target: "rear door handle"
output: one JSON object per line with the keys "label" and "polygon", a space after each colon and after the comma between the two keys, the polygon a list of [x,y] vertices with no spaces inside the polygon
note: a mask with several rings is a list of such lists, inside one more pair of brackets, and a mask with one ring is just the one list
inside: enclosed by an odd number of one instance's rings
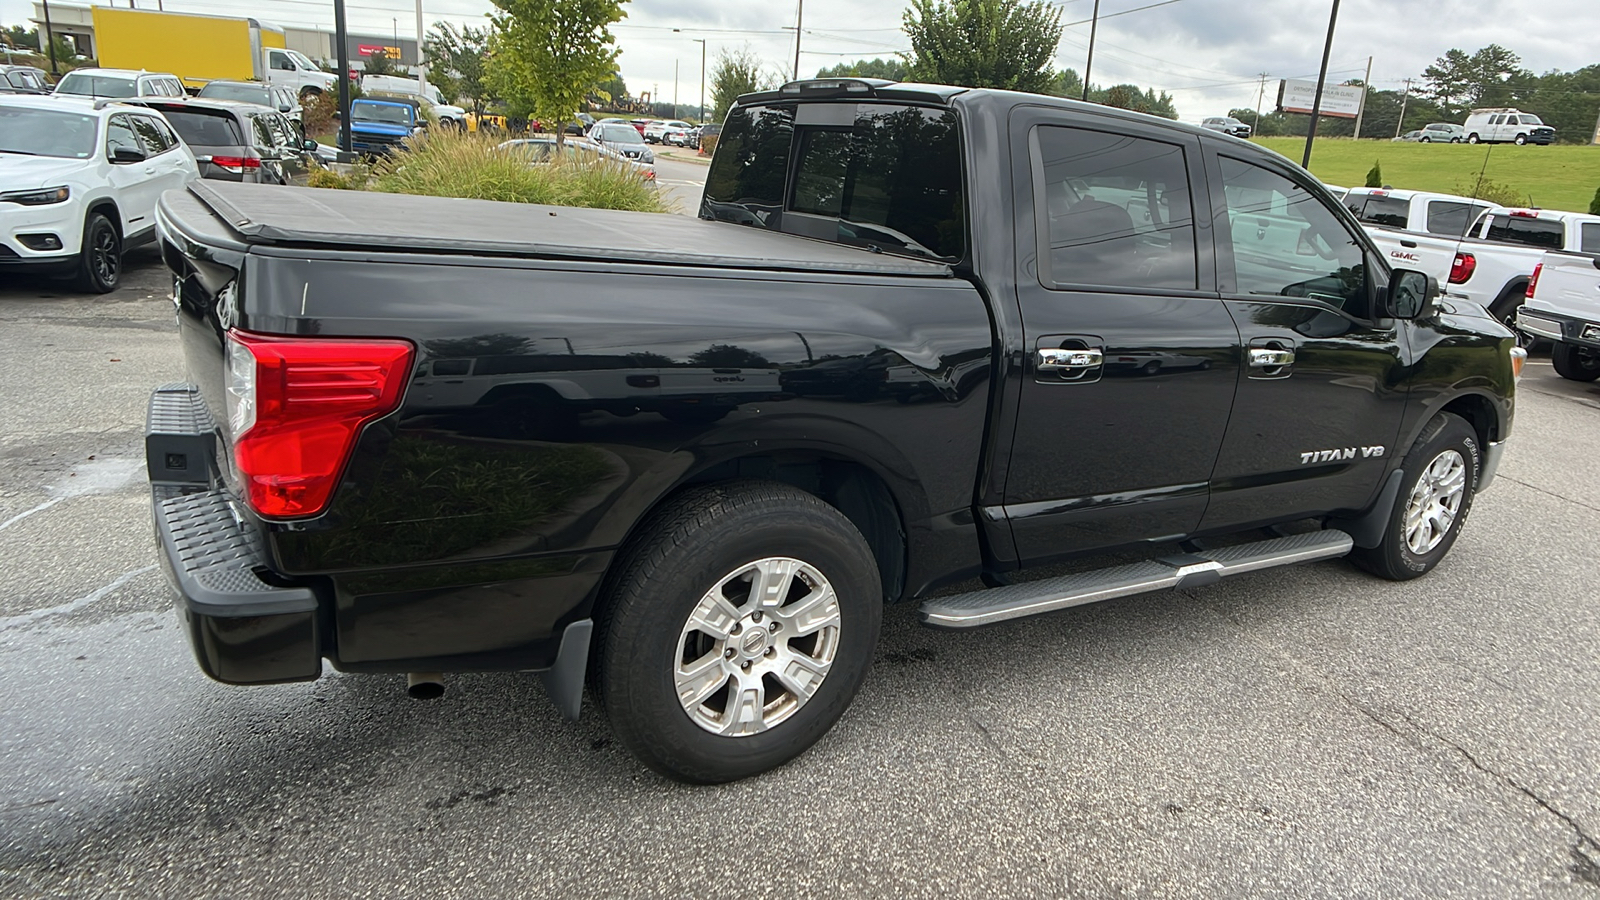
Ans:
{"label": "rear door handle", "polygon": [[1250,347],[1249,352],[1249,366],[1256,368],[1279,368],[1293,365],[1295,361],[1295,353],[1293,349],[1282,349],[1259,347]]}
{"label": "rear door handle", "polygon": [[1400,243],[1402,247],[1406,248],[1410,248],[1414,249],[1418,246],[1416,242],[1407,240],[1401,240]]}
{"label": "rear door handle", "polygon": [[1041,348],[1037,350],[1038,358],[1037,368],[1041,372],[1056,372],[1095,369],[1103,366],[1103,352],[1099,349],[1093,348],[1083,349]]}

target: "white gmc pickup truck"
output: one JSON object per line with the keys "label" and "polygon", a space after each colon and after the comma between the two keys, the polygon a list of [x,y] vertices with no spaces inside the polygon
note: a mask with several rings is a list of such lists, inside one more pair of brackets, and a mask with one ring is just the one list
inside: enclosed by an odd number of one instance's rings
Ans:
{"label": "white gmc pickup truck", "polygon": [[1571,380],[1589,382],[1600,378],[1600,255],[1548,251],[1537,266],[1527,291],[1526,301],[1518,312],[1517,330],[1553,341],[1552,362],[1557,374]]}
{"label": "white gmc pickup truck", "polygon": [[1481,200],[1452,195],[1373,188],[1354,188],[1345,196],[1344,205],[1358,218],[1392,265],[1418,269],[1436,277],[1445,293],[1480,304],[1505,324],[1513,326],[1533,272],[1547,250],[1600,252],[1600,217],[1557,211],[1498,207]]}

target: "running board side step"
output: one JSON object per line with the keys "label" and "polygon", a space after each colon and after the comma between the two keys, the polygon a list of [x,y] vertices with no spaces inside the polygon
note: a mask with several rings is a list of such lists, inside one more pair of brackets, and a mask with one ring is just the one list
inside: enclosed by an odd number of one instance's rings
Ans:
{"label": "running board side step", "polygon": [[1168,589],[1197,587],[1212,584],[1224,577],[1299,563],[1342,557],[1351,551],[1354,541],[1344,531],[1326,530],[1189,553],[1058,577],[928,600],[920,608],[923,624],[948,629],[971,628],[1116,598]]}

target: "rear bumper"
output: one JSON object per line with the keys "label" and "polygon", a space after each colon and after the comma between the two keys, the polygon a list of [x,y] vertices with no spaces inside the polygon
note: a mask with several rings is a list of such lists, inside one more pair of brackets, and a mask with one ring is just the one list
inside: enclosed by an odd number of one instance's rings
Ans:
{"label": "rear bumper", "polygon": [[316,679],[321,670],[319,601],[312,587],[271,585],[261,577],[269,572],[259,534],[243,525],[226,491],[211,486],[215,427],[198,392],[188,385],[165,385],[152,395],[147,414],[146,447],[159,561],[174,591],[197,662],[210,677],[230,684],[262,684]]}
{"label": "rear bumper", "polygon": [[1518,310],[1517,327],[1521,331],[1559,342],[1600,349],[1600,315],[1593,319],[1578,318],[1536,307],[1531,308],[1525,305]]}

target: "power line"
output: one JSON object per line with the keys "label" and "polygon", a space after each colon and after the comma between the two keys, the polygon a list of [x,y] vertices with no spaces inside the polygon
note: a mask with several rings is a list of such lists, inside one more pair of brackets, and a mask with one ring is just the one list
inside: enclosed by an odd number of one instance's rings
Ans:
{"label": "power line", "polygon": [[[1181,2],[1183,0],[1161,0],[1163,1],[1147,5],[1098,16],[1098,20],[1103,20]],[[1084,24],[1092,24],[1096,19],[1087,19],[1068,23],[1062,27],[1071,27]]]}

